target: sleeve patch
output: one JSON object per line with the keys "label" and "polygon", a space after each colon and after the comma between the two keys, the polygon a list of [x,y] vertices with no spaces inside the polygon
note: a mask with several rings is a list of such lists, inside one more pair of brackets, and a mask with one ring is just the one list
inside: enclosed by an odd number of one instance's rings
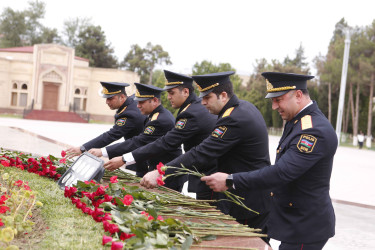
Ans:
{"label": "sleeve patch", "polygon": [[157,120],[158,116],[159,116],[159,112],[156,113],[152,116],[151,121]]}
{"label": "sleeve patch", "polygon": [[227,109],[224,113],[222,117],[222,118],[226,117],[230,115],[234,109],[234,107],[230,107],[232,108]]}
{"label": "sleeve patch", "polygon": [[217,128],[212,132],[211,136],[212,135],[214,137],[218,138],[222,138],[226,131],[227,131],[227,127],[225,126],[221,126]]}
{"label": "sleeve patch", "polygon": [[147,126],[144,131],[144,134],[153,134],[153,133],[155,129],[155,127],[151,126]]}
{"label": "sleeve patch", "polygon": [[175,127],[177,129],[183,129],[185,126],[187,122],[187,119],[180,119],[176,122]]}
{"label": "sleeve patch", "polygon": [[302,134],[297,145],[297,149],[298,148],[300,152],[307,153],[308,153],[312,152],[317,141],[317,138],[313,136],[305,134]]}
{"label": "sleeve patch", "polygon": [[116,122],[116,125],[119,126],[124,126],[126,122],[127,118],[120,118],[122,119],[118,119]]}
{"label": "sleeve patch", "polygon": [[310,115],[307,115],[301,118],[301,129],[303,130],[308,129],[313,127],[312,120]]}

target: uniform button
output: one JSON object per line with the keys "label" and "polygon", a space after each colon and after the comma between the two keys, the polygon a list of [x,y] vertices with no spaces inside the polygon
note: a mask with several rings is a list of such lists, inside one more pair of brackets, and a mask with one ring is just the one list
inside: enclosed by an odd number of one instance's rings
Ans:
{"label": "uniform button", "polygon": [[271,191],[270,196],[274,196],[273,191],[272,193]]}
{"label": "uniform button", "polygon": [[277,155],[279,152],[279,150],[277,150]]}
{"label": "uniform button", "polygon": [[294,205],[291,203],[289,203],[289,206],[292,207]]}

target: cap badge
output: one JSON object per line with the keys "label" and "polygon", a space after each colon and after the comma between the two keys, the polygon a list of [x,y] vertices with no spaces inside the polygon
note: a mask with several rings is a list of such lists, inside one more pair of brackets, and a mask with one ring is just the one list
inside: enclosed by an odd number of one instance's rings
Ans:
{"label": "cap badge", "polygon": [[219,83],[216,83],[214,84],[202,89],[201,86],[200,87],[197,83],[198,89],[201,93],[202,92],[206,91],[219,85]]}

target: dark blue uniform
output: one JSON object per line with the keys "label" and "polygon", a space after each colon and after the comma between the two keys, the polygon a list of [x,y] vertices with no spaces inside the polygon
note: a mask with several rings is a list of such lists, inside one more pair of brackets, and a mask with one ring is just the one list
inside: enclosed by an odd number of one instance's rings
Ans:
{"label": "dark blue uniform", "polygon": [[[152,142],[164,135],[174,127],[174,117],[171,112],[166,109],[160,104],[157,108],[155,108],[145,121],[142,132],[138,135],[129,139],[124,142],[111,145],[106,147],[107,152],[110,159],[117,156],[120,156]],[[168,151],[158,155],[158,157],[147,159],[147,162],[149,167],[146,172],[156,169],[156,165],[160,162],[164,163],[170,161],[175,158],[182,154],[181,147],[176,147]],[[177,186],[181,186],[181,182],[177,184],[172,189],[176,189]],[[167,186],[172,188],[171,185],[167,185]],[[139,169],[137,171],[141,172]]]}
{"label": "dark blue uniform", "polygon": [[[197,146],[191,149],[187,153],[166,164],[177,167],[181,164],[187,167],[198,166],[198,170],[212,162],[217,160],[217,170],[228,174],[251,171],[260,169],[269,165],[268,136],[266,125],[262,116],[259,111],[253,104],[239,99],[234,94],[219,114],[215,127],[210,136]],[[244,203],[249,207],[263,214],[267,214],[269,203],[269,194],[262,190],[251,191],[239,190],[233,190],[233,193],[246,199]],[[231,202],[219,202],[219,207],[221,211],[232,216],[241,221],[248,219],[249,226],[251,224],[251,220],[258,216],[254,213],[250,212]],[[262,227],[265,222],[265,218],[258,224],[252,226],[257,227]],[[227,198],[221,194],[221,198]]]}
{"label": "dark blue uniform", "polygon": [[[84,148],[88,151],[92,148],[101,148],[106,146],[122,137],[126,140],[131,138],[137,135],[142,132],[144,121],[146,118],[146,116],[142,115],[137,107],[137,105],[134,100],[134,96],[129,96],[126,100],[122,106],[116,111],[115,117],[115,123],[113,127],[108,131],[93,139],[83,144]],[[145,169],[147,163],[139,162],[130,169],[132,170],[141,169]]]}
{"label": "dark blue uniform", "polygon": [[93,148],[101,148],[106,146],[122,137],[126,140],[131,138],[137,135],[142,132],[145,116],[141,114],[133,97],[128,97],[124,103],[117,111],[115,115],[115,123],[113,127],[108,131],[93,139],[83,145],[87,151]]}
{"label": "dark blue uniform", "polygon": [[[147,159],[157,157],[163,153],[172,151],[179,147],[183,143],[185,152],[189,151],[190,149],[199,144],[208,137],[214,128],[217,117],[218,116],[210,114],[206,108],[200,103],[200,99],[193,93],[191,93],[179,110],[176,120],[174,128],[162,137],[152,143],[146,145],[133,151],[132,154],[136,162],[147,160]],[[195,176],[189,176],[189,182],[188,191],[198,193],[199,193],[197,199],[201,193],[211,192],[208,186],[197,177]],[[216,161],[214,160],[201,166],[195,165],[207,175],[216,172]],[[212,199],[211,197],[207,197],[208,199]]]}
{"label": "dark blue uniform", "polygon": [[329,193],[333,159],[337,146],[337,137],[334,130],[329,122],[319,109],[316,102],[301,111],[297,116],[287,123],[277,149],[276,165],[253,172],[233,174],[235,188],[243,190],[256,190],[272,188],[270,195],[272,199],[272,204],[268,224],[268,235],[272,238],[288,243],[311,243],[324,241],[335,235],[335,216]]}

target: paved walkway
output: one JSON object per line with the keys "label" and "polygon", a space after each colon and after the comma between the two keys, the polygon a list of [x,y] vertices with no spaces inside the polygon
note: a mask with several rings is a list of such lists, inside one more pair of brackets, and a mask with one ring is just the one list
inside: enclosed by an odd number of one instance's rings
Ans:
{"label": "paved walkway", "polygon": [[[347,249],[375,249],[375,183],[374,179],[375,175],[375,151],[364,149],[360,150],[355,148],[339,147],[336,153],[331,181],[331,189],[330,193],[334,203],[337,219],[336,236],[329,241],[324,249],[330,250]],[[59,157],[61,150],[66,149],[69,145],[78,146],[98,135],[108,130],[112,126],[107,124],[88,124],[29,120],[10,118],[0,118],[0,147],[43,155],[53,154]],[[270,155],[271,159],[275,159],[275,151],[280,137],[270,136]]]}

